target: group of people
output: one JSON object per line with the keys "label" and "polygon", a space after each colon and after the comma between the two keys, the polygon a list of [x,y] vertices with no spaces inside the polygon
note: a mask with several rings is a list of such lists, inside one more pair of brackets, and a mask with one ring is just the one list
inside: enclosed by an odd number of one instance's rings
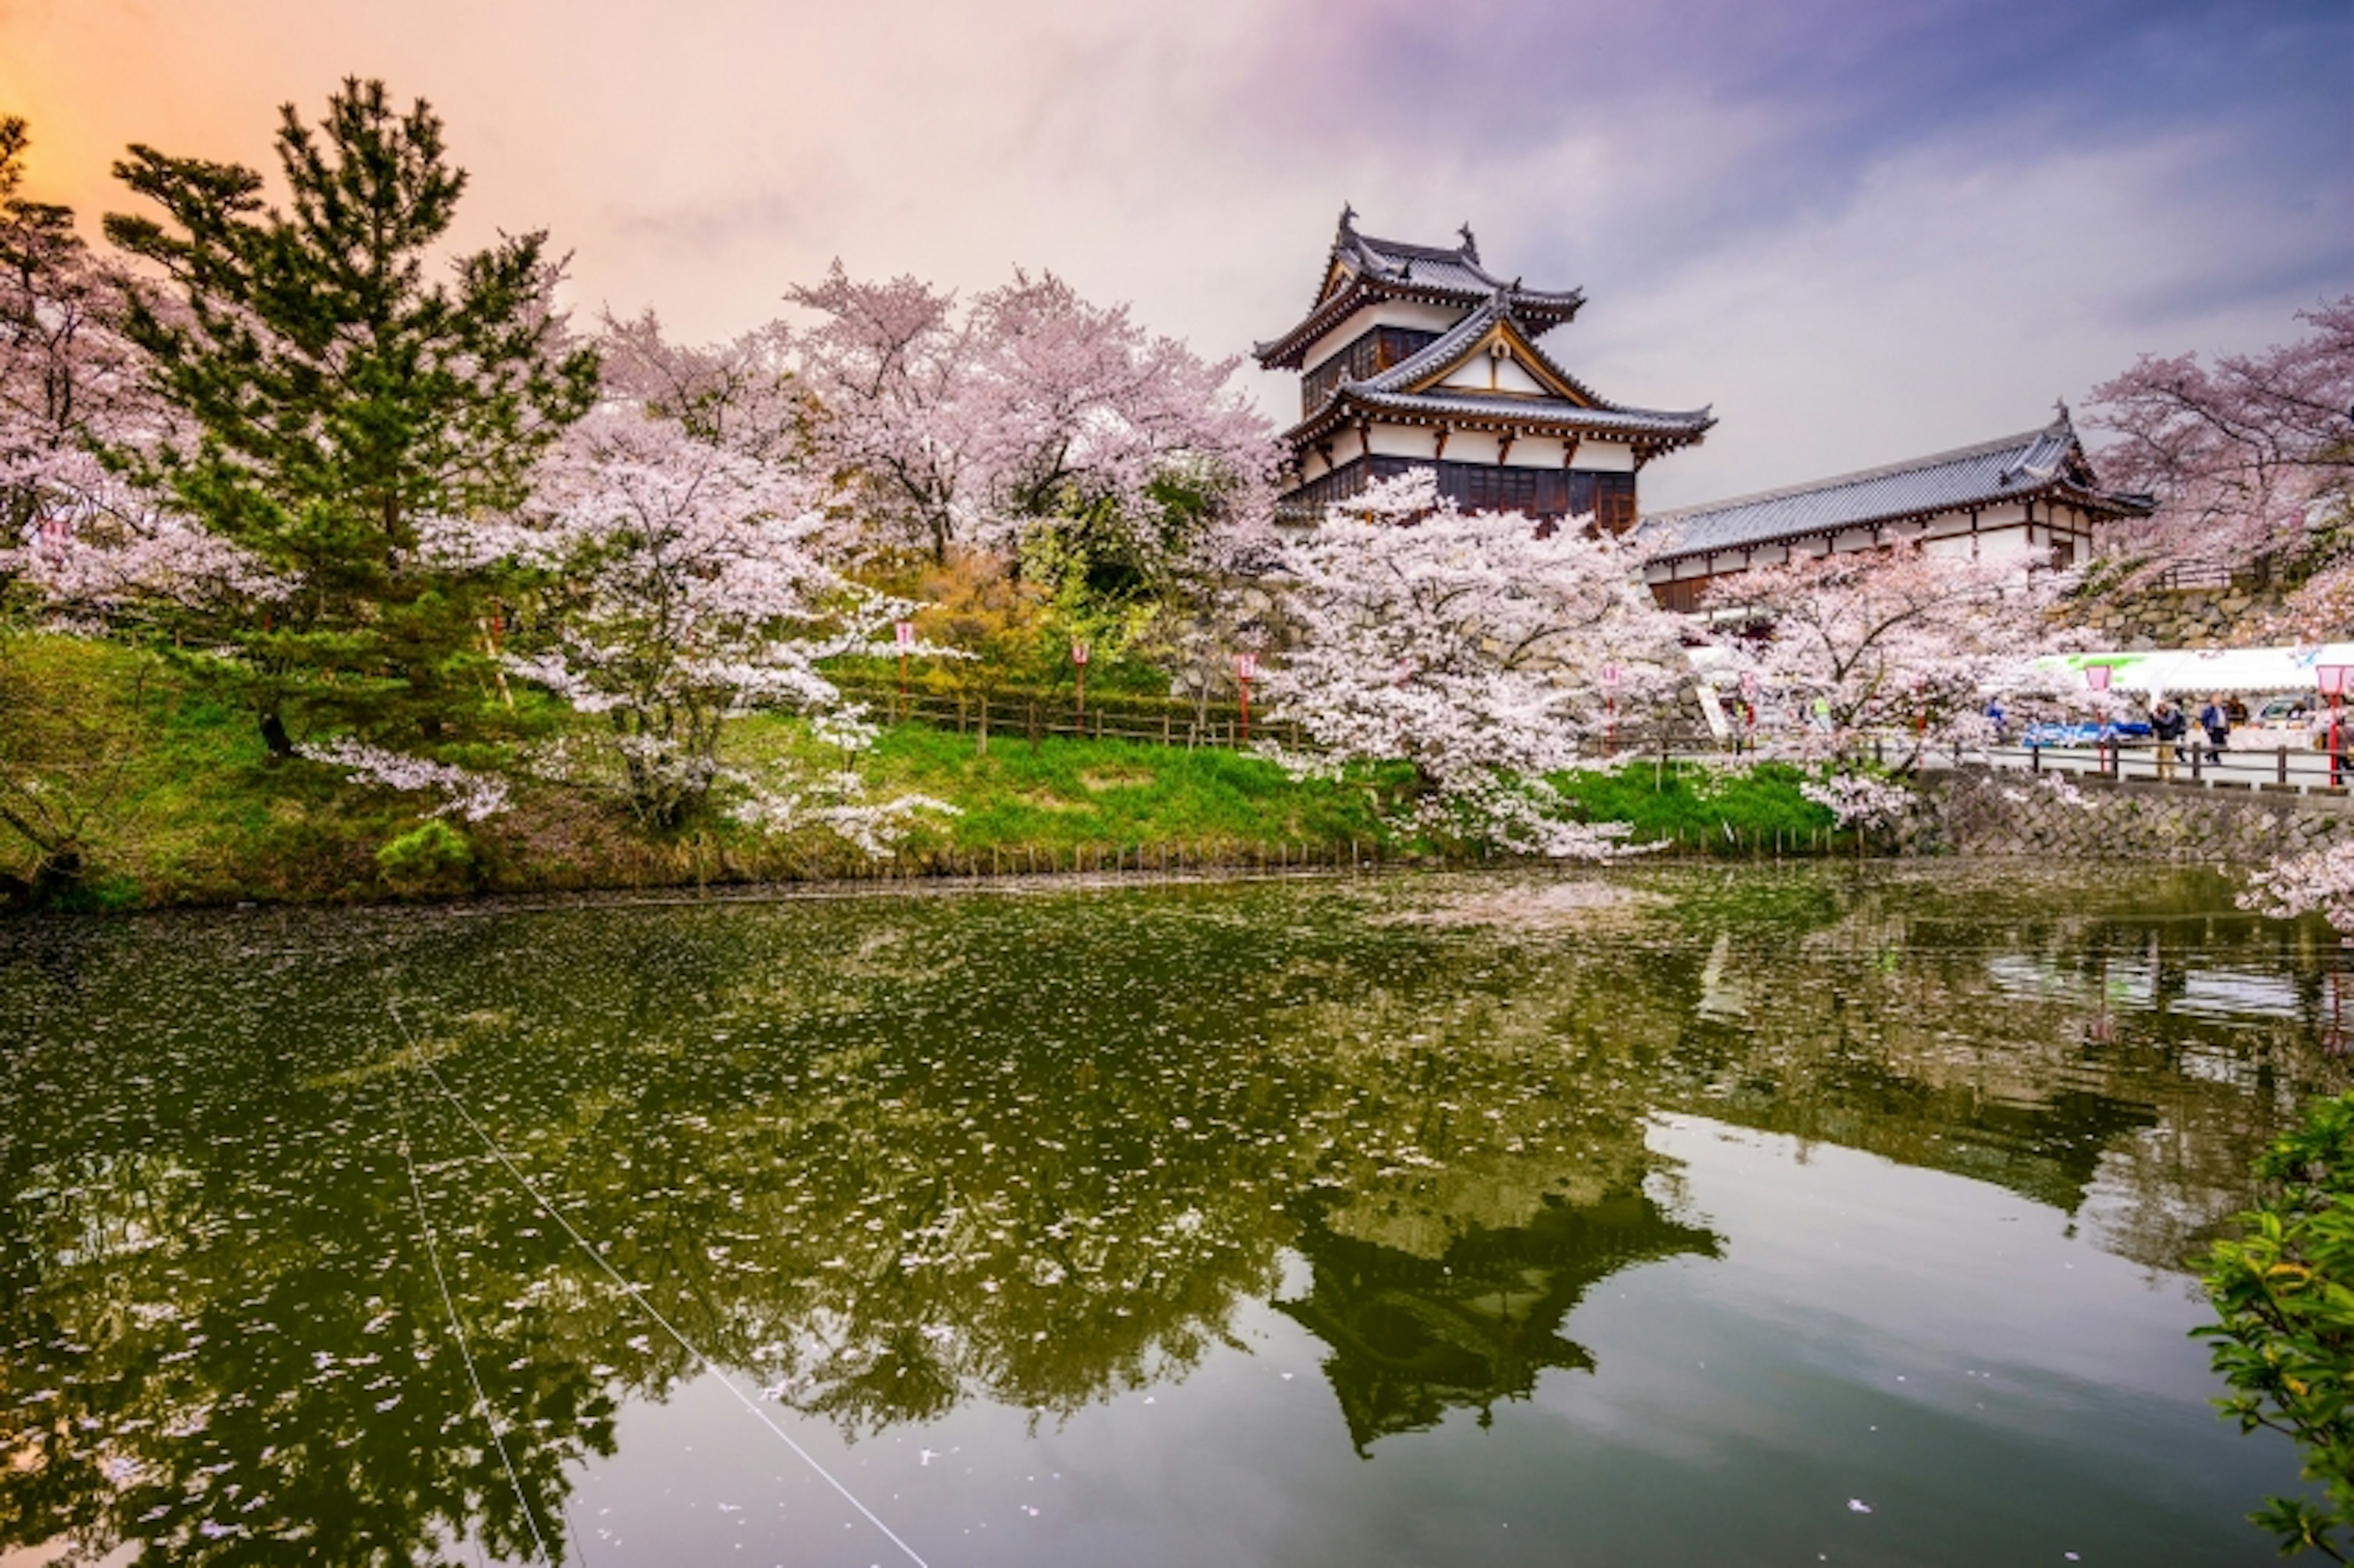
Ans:
{"label": "group of people", "polygon": [[[2180,705],[2161,694],[2155,700],[2150,710],[2151,728],[2158,744],[2155,754],[2158,775],[2161,779],[2173,777],[2176,766],[2188,756],[2183,743],[2191,722]],[[2195,717],[2206,738],[2205,756],[2209,765],[2219,764],[2233,726],[2248,720],[2246,706],[2235,696],[2219,693],[2211,694]]]}

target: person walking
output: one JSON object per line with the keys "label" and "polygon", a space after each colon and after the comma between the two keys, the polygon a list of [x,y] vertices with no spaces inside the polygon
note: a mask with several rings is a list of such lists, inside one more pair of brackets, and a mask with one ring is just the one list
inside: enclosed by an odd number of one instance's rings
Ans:
{"label": "person walking", "polygon": [[2164,780],[2172,779],[2176,764],[2180,756],[2180,743],[2188,729],[2188,722],[2180,708],[2168,699],[2160,696],[2151,709],[2151,726],[2156,743],[2154,754],[2158,779]]}
{"label": "person walking", "polygon": [[2211,766],[2220,765],[2222,753],[2228,745],[2232,723],[2229,708],[2221,693],[2212,694],[2198,715],[2198,722],[2207,736],[2207,761]]}

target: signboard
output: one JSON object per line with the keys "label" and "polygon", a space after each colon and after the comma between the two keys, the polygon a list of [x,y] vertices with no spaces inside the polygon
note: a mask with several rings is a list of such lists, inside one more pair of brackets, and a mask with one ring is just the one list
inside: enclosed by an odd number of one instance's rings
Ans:
{"label": "signboard", "polygon": [[1719,740],[1729,739],[1731,730],[1727,718],[1714,688],[1705,682],[1695,684],[1694,691],[1705,720],[1712,736]]}

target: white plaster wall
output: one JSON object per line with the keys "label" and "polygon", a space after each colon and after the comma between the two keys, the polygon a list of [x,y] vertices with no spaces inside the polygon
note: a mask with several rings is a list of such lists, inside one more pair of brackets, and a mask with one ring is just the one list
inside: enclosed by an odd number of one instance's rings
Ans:
{"label": "white plaster wall", "polygon": [[1443,379],[1440,385],[1459,389],[1533,396],[1543,396],[1548,389],[1515,359],[1500,358],[1481,351],[1461,363]]}
{"label": "white plaster wall", "polygon": [[[1458,431],[1449,437],[1445,454],[1446,461],[1479,464],[1493,464],[1497,462],[1500,441],[1497,435],[1486,432]],[[1514,456],[1519,455],[1516,442]],[[1426,445],[1424,450],[1426,453],[1431,449]]]}
{"label": "white plaster wall", "polygon": [[1545,395],[1549,389],[1517,359],[1504,359],[1495,362],[1497,390],[1537,396]]}
{"label": "white plaster wall", "polygon": [[1492,361],[1483,355],[1475,355],[1456,366],[1439,384],[1446,387],[1463,389],[1485,391],[1490,388]]}
{"label": "white plaster wall", "polygon": [[1299,472],[1303,482],[1311,481],[1330,471],[1330,467],[1317,450],[1311,446],[1302,453],[1299,461]]}
{"label": "white plaster wall", "polygon": [[[1551,469],[1560,469],[1563,465],[1564,441],[1553,437],[1522,437],[1514,442],[1506,460],[1508,466]],[[1454,442],[1450,440],[1448,457],[1454,457]]]}
{"label": "white plaster wall", "polygon": [[1623,443],[1606,441],[1585,440],[1581,442],[1570,466],[1574,469],[1590,471],[1633,472],[1635,468],[1633,449]]}
{"label": "white plaster wall", "polygon": [[[1425,460],[1432,459],[1437,432],[1429,428],[1381,424],[1374,424],[1370,430],[1371,449],[1373,454],[1417,458]],[[1355,456],[1356,441],[1352,431],[1339,439],[1346,440],[1349,455]],[[1455,442],[1450,440],[1448,456],[1453,458]]]}
{"label": "white plaster wall", "polygon": [[[1978,533],[1970,534],[1967,512],[1940,514],[1919,535],[1924,554],[1935,558],[2030,565],[2043,556],[2055,537],[2054,530],[2040,522],[2031,526],[2025,520],[2025,508],[2013,504],[2002,509],[2010,520],[2006,526],[1988,527],[1982,512]],[[1819,537],[1754,546],[1746,554],[1734,549],[1646,567],[1647,580],[1656,582],[1731,573],[1820,556],[1835,546],[1840,553],[1873,547],[1871,529],[1849,529],[1829,542]],[[2058,536],[2063,538],[2074,532],[2066,525],[2075,518],[2071,509],[2063,509]],[[2081,534],[2076,540],[2080,553],[2087,546]],[[1673,548],[1672,541],[1662,541],[1662,548]]]}
{"label": "white plaster wall", "polygon": [[1375,325],[1390,325],[1425,331],[1445,331],[1460,320],[1468,312],[1412,301],[1383,301],[1360,308],[1311,344],[1302,361],[1305,371],[1310,371]]}
{"label": "white plaster wall", "polygon": [[2031,540],[2028,529],[2022,524],[1990,532],[1982,527],[1978,538],[1978,558],[1982,562],[2015,562],[2025,564],[2031,556],[2040,552],[2041,546]]}

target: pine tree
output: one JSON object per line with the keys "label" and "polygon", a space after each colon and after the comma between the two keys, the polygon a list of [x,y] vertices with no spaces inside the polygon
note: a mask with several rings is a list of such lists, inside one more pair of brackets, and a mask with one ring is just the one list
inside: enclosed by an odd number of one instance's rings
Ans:
{"label": "pine tree", "polygon": [[133,146],[114,173],[166,217],[108,216],[104,231],[117,246],[161,270],[162,283],[135,289],[124,330],[148,357],[154,389],[182,428],[163,440],[111,452],[112,461],[294,585],[292,592],[225,630],[243,687],[273,754],[292,749],[289,724],[321,723],[377,735],[437,736],[480,703],[481,602],[490,585],[461,547],[468,524],[520,503],[535,457],[595,401],[598,366],[593,349],[572,346],[548,297],[558,270],[536,231],[454,260],[449,281],[428,280],[436,248],[449,231],[467,176],[446,160],[441,122],[423,100],[398,115],[381,82],[347,79],[315,129],[285,105],[276,143],[292,209],[265,207],[254,170]]}

